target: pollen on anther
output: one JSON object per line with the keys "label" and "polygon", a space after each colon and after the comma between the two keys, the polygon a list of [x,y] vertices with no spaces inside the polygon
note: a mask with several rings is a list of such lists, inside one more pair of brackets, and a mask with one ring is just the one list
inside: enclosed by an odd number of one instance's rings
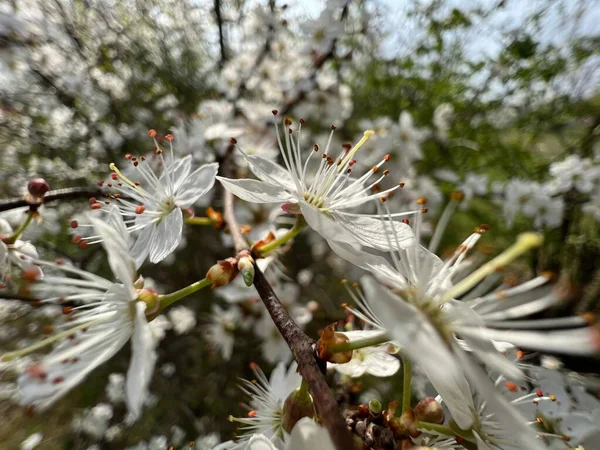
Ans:
{"label": "pollen on anther", "polygon": [[505,387],[511,392],[517,392],[518,389],[517,384],[511,381],[507,381],[506,383],[505,381]]}
{"label": "pollen on anther", "polygon": [[256,416],[256,410],[252,410],[248,412],[248,417],[253,418]]}
{"label": "pollen on anther", "polygon": [[390,160],[391,159],[391,155],[390,154],[386,154],[383,159],[386,162]]}
{"label": "pollen on anther", "polygon": [[90,208],[94,210],[100,209],[102,208],[102,204],[97,202],[92,204],[91,204]]}
{"label": "pollen on anther", "polygon": [[145,210],[145,206],[143,205],[138,205],[135,210],[135,213],[139,215],[140,214],[142,214]]}
{"label": "pollen on anther", "polygon": [[417,199],[416,203],[419,205],[423,205],[427,203],[427,199],[425,197],[421,197]]}
{"label": "pollen on anther", "polygon": [[536,395],[539,397],[542,397],[543,396],[543,392],[542,389],[537,389],[536,391]]}
{"label": "pollen on anther", "polygon": [[158,135],[157,134],[156,130],[152,129],[151,128],[148,132],[148,136],[152,138],[154,138]]}
{"label": "pollen on anther", "polygon": [[114,180],[114,181],[118,180],[118,174],[116,173],[112,173],[111,176],[112,180]]}
{"label": "pollen on anther", "polygon": [[557,399],[558,398],[554,395],[550,395],[549,398],[552,402],[555,402]]}
{"label": "pollen on anther", "polygon": [[172,134],[167,134],[166,136],[165,134],[165,138],[168,142],[172,142],[174,138]]}

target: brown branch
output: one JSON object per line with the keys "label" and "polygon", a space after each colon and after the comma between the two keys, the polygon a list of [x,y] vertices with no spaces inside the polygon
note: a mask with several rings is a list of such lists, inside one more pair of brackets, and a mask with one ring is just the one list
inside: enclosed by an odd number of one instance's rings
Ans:
{"label": "brown branch", "polygon": [[234,245],[236,252],[239,252],[243,250],[247,249],[247,244],[245,239],[242,233],[235,217],[233,205],[234,201],[233,196],[229,191],[224,191],[224,219],[228,226],[230,232],[233,239]]}
{"label": "brown branch", "polygon": [[214,0],[214,6],[217,23],[218,24],[219,36],[220,56],[219,67],[222,68],[227,60],[223,28],[223,20],[221,12],[221,0]]}
{"label": "brown branch", "polygon": [[[100,197],[105,194],[98,188],[66,188],[47,192],[43,198],[41,204],[45,204],[56,201],[66,201],[84,198],[95,197]],[[31,202],[24,198],[15,198],[11,199],[0,201],[0,212],[14,209],[22,207],[38,207],[40,204]]]}
{"label": "brown branch", "polygon": [[321,421],[328,431],[336,448],[340,450],[350,450],[356,448],[353,438],[347,427],[338,405],[318,365],[314,350],[315,342],[300,329],[283,306],[259,268],[255,265],[254,285],[260,297],[282,336],[290,348],[297,363],[299,372],[307,383]]}
{"label": "brown branch", "polygon": [[[354,440],[347,427],[338,405],[326,381],[317,361],[314,349],[315,342],[301,330],[283,306],[264,275],[255,263],[254,285],[259,295],[277,328],[291,350],[298,365],[298,371],[307,383],[318,414],[329,433],[335,446],[339,450],[350,450],[355,448]],[[236,253],[247,249],[247,245],[236,220],[233,207],[234,201],[233,195],[225,190],[224,197],[224,218],[229,227],[235,245]]]}

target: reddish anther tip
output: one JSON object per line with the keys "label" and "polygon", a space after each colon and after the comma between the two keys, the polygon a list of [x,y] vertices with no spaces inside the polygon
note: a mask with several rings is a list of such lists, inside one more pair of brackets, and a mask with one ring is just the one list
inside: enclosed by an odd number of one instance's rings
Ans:
{"label": "reddish anther tip", "polygon": [[102,204],[98,202],[91,204],[90,208],[94,210],[100,209],[102,208]]}
{"label": "reddish anther tip", "polygon": [[72,220],[70,223],[70,227],[74,229],[78,227],[78,221],[76,220]]}
{"label": "reddish anther tip", "polygon": [[156,130],[152,129],[151,128],[148,132],[148,136],[152,138],[154,138],[158,135],[157,134]]}
{"label": "reddish anther tip", "polygon": [[143,205],[138,205],[135,210],[136,214],[142,214],[145,210],[145,206]]}

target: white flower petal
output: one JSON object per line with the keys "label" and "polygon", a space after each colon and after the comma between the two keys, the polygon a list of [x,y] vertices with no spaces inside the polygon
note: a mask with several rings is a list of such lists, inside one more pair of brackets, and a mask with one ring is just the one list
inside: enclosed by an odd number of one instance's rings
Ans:
{"label": "white flower petal", "polygon": [[160,176],[159,181],[162,186],[167,187],[167,192],[165,193],[169,196],[174,195],[179,189],[182,184],[186,179],[191,170],[192,159],[191,154],[170,163]]}
{"label": "white flower petal", "polygon": [[332,219],[324,213],[320,212],[314,207],[302,202],[300,204],[301,211],[306,221],[310,227],[328,241],[331,240],[338,242],[357,244],[358,242],[345,228],[338,224]]}
{"label": "white flower petal", "polygon": [[135,261],[136,268],[139,268],[143,263],[147,257],[149,252],[150,246],[150,241],[152,237],[154,230],[152,225],[150,225],[144,228],[143,228],[135,243],[130,252]]}
{"label": "white flower petal", "polygon": [[261,434],[254,434],[250,439],[244,449],[247,450],[279,450],[275,446],[265,435]]}
{"label": "white flower petal", "polygon": [[260,179],[264,181],[267,181],[273,184],[279,184],[292,192],[296,190],[296,186],[289,172],[285,168],[274,162],[257,155],[247,156],[246,158],[253,173]]}
{"label": "white flower petal", "polygon": [[489,413],[493,414],[495,421],[499,422],[502,426],[519,444],[518,448],[533,450],[543,450],[547,448],[537,437],[535,433],[527,424],[527,420],[520,415],[517,410],[508,403],[497,391],[494,385],[480,367],[473,363],[469,358],[458,346],[454,346],[454,353],[458,358],[466,373],[477,392],[485,395],[486,407]]}
{"label": "white flower petal", "polygon": [[177,206],[183,209],[190,208],[197,200],[208,192],[213,187],[218,169],[219,166],[216,162],[211,164],[203,165],[188,176],[175,193],[175,199]]}
{"label": "white flower petal", "polygon": [[178,246],[182,236],[183,220],[181,209],[175,208],[172,212],[165,217],[154,227],[149,246],[149,255],[151,263],[157,263],[161,261],[173,252]]}
{"label": "white flower petal", "polygon": [[469,386],[461,369],[448,347],[426,317],[419,310],[395,296],[372,279],[367,279],[363,284],[367,298],[372,299],[369,303],[378,318],[384,323],[394,339],[399,344],[410,359],[419,365],[451,411],[452,416],[461,428],[468,429],[473,423],[472,411],[474,407]]}
{"label": "white flower petal", "polygon": [[350,217],[334,213],[333,218],[345,228],[360,242],[364,245],[383,251],[399,250],[414,245],[414,232],[410,226],[398,221],[394,221],[392,225],[386,220],[370,217]]}
{"label": "white flower petal", "polygon": [[288,201],[293,197],[280,186],[256,180],[246,179],[229,179],[221,177],[216,177],[226,189],[233,194],[243,200],[254,203],[275,203]]}
{"label": "white flower petal", "polygon": [[142,302],[136,302],[135,307],[135,320],[132,338],[132,354],[126,380],[126,401],[129,411],[136,420],[139,417],[144,401],[147,395],[148,386],[151,379],[157,357],[155,350],[156,341],[154,339],[145,316],[146,304]]}
{"label": "white flower petal", "polygon": [[327,430],[324,428],[318,425],[310,418],[303,418],[293,427],[286,450],[335,450],[335,447]]}
{"label": "white flower petal", "polygon": [[[130,256],[128,242],[124,240],[119,230],[108,224],[91,216],[87,216],[102,239],[102,243],[106,250],[109,264],[114,274],[125,286],[128,291],[130,298],[134,298],[135,290],[133,283],[136,277],[136,268],[134,259]],[[118,218],[114,215],[110,222],[115,222],[118,224]]]}

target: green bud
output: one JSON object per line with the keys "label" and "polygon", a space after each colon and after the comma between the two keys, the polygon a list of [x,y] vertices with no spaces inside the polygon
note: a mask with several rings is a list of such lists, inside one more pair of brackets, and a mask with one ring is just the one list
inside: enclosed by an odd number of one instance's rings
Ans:
{"label": "green bud", "polygon": [[252,286],[254,278],[255,273],[254,262],[251,256],[244,256],[239,259],[237,266],[240,273],[241,273],[245,283],[248,287]]}
{"label": "green bud", "polygon": [[316,414],[312,397],[306,387],[301,386],[294,390],[287,398],[283,407],[283,413],[282,428],[290,434],[294,426],[299,420],[305,417],[315,418]]}
{"label": "green bud", "polygon": [[148,289],[139,289],[138,294],[137,301],[141,301],[146,303],[146,309],[145,313],[147,317],[154,316],[159,311],[160,307],[160,300],[159,296],[155,291]]}
{"label": "green bud", "polygon": [[374,414],[380,414],[382,411],[382,406],[381,402],[375,399],[374,399],[369,402],[369,410]]}

